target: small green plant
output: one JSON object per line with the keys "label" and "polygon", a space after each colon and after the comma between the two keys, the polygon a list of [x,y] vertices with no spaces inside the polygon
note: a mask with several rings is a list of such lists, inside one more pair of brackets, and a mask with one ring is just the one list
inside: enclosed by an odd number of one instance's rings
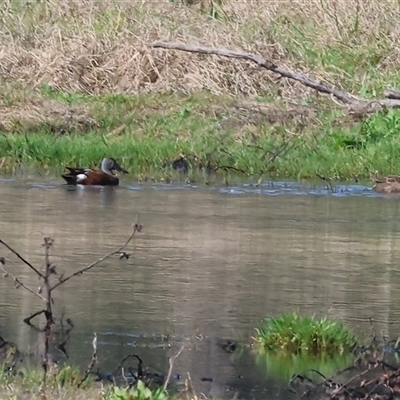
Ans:
{"label": "small green plant", "polygon": [[137,385],[132,389],[122,388],[114,386],[111,390],[109,394],[106,398],[108,400],[169,400],[170,398],[164,389],[160,387],[156,390],[152,390],[145,385],[142,381],[138,381]]}
{"label": "small green plant", "polygon": [[355,337],[351,331],[340,323],[331,320],[326,317],[319,319],[313,317],[301,317],[297,312],[290,314],[284,314],[276,318],[272,317],[265,319],[261,327],[256,328],[257,336],[257,341],[264,349],[272,351],[281,351],[288,354],[301,354],[303,353],[315,355],[321,354],[336,355],[352,351],[357,342]]}
{"label": "small green plant", "polygon": [[400,114],[399,110],[395,109],[391,109],[386,112],[380,111],[375,114],[369,118],[365,120],[361,127],[361,134],[364,140],[371,143],[377,142],[381,140],[386,140],[394,138],[398,138],[400,135]]}

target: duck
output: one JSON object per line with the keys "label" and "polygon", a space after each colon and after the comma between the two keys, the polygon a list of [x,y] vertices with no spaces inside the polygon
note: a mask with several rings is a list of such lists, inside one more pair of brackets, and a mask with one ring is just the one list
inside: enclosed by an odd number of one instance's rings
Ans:
{"label": "duck", "polygon": [[189,170],[189,164],[184,155],[180,155],[180,157],[173,161],[172,164],[172,169],[176,171],[178,171],[182,173],[187,174]]}
{"label": "duck", "polygon": [[175,171],[179,172],[180,173],[187,174],[189,170],[190,166],[185,156],[186,155],[181,154],[178,158],[171,162],[166,162],[162,165],[161,169],[167,169],[171,168]]}
{"label": "duck", "polygon": [[376,170],[374,178],[373,179],[375,183],[372,189],[380,193],[400,193],[400,176],[396,175],[390,175],[383,177],[378,176],[378,172]]}
{"label": "duck", "polygon": [[61,175],[69,185],[88,185],[111,186],[115,186],[119,184],[119,180],[117,176],[115,176],[113,170],[124,173],[129,173],[125,169],[120,166],[115,159],[110,157],[107,157],[102,159],[101,166],[101,170],[94,170],[89,168],[71,167],[65,167],[68,169],[69,173]]}

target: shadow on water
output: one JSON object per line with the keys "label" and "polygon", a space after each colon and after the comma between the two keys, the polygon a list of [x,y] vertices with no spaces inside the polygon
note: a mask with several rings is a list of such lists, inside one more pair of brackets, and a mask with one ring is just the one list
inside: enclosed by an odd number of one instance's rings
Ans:
{"label": "shadow on water", "polygon": [[[189,370],[195,389],[209,395],[231,398],[236,391],[244,398],[293,398],[283,383],[284,373],[294,372],[295,364],[287,368],[277,360],[256,358],[248,344],[257,324],[266,317],[296,310],[304,314],[328,315],[347,324],[361,335],[371,331],[369,317],[374,320],[376,331],[397,337],[400,330],[400,274],[397,267],[400,256],[400,201],[391,201],[361,185],[338,186],[333,194],[320,185],[279,182],[267,182],[261,185],[243,184],[231,187],[157,184],[128,184],[110,188],[88,187],[69,187],[56,180],[18,180],[0,180],[0,236],[37,266],[43,265],[42,237],[49,234],[56,240],[52,257],[59,271],[71,272],[81,268],[122,244],[128,236],[137,212],[145,228],[129,250],[133,255],[128,259],[112,258],[62,287],[55,295],[57,315],[64,313],[74,321],[75,327],[70,346],[70,360],[85,367],[90,359],[93,332],[97,332],[100,366],[103,370],[113,370],[127,353],[138,353],[150,369],[164,374],[168,368],[168,359],[185,344],[185,349],[174,365],[175,384],[181,384]],[[35,351],[36,337],[21,321],[42,305],[30,294],[14,288],[10,281],[3,278],[0,282],[0,333],[28,351]],[[16,275],[27,282],[35,278],[3,248],[0,255],[8,258]],[[239,349],[229,353],[220,346],[225,339],[239,340]]]}

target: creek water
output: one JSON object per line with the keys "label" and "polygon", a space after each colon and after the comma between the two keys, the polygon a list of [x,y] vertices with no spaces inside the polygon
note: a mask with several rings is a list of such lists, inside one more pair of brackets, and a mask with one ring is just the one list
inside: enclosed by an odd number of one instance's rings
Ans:
{"label": "creek water", "polygon": [[[115,369],[123,357],[133,353],[139,355],[150,370],[166,374],[169,359],[184,345],[183,353],[175,360],[172,380],[178,385],[190,374],[194,389],[207,395],[230,398],[236,393],[239,398],[272,399],[288,399],[294,396],[286,390],[287,380],[275,372],[276,363],[256,357],[248,344],[262,318],[296,310],[305,315],[327,316],[343,322],[360,334],[371,334],[371,317],[375,331],[396,338],[400,332],[400,199],[382,196],[361,185],[339,186],[334,194],[322,187],[286,182],[266,182],[259,186],[244,183],[233,186],[201,186],[178,184],[141,184],[125,182],[116,188],[68,187],[58,179],[37,178],[0,179],[0,237],[38,268],[43,266],[43,237],[50,236],[55,240],[51,256],[59,274],[67,275],[87,265],[120,246],[129,235],[138,212],[143,229],[125,250],[131,255],[127,260],[113,256],[91,270],[67,282],[54,292],[56,315],[71,318],[75,326],[67,346],[71,362],[85,367],[91,359],[93,332],[97,333],[99,368],[105,371]],[[21,288],[16,291],[12,279],[2,278],[0,282],[0,335],[16,344],[23,351],[35,351],[37,333],[23,322],[24,318],[43,307],[39,299]],[[39,284],[36,276],[3,246],[0,253],[11,273],[36,290]],[[237,351],[226,353],[220,344],[229,339],[241,343]]]}

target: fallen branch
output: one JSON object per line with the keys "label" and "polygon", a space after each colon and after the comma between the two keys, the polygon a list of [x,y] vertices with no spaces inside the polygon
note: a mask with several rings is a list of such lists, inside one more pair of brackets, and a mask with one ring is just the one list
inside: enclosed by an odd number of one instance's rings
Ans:
{"label": "fallen branch", "polygon": [[241,59],[251,61],[262,67],[283,77],[297,81],[307,87],[314,89],[319,92],[332,95],[343,103],[356,109],[362,108],[366,112],[371,112],[383,107],[392,108],[400,107],[400,96],[398,97],[392,93],[393,96],[385,95],[390,98],[369,101],[369,100],[357,97],[347,92],[322,82],[314,80],[302,74],[282,68],[271,61],[266,59],[259,55],[222,48],[214,48],[188,44],[169,42],[155,41],[151,46],[155,48],[159,48],[184,51],[192,53],[211,54],[230,58]]}
{"label": "fallen branch", "polygon": [[385,97],[389,99],[395,99],[400,100],[400,92],[394,89],[389,89],[384,92]]}
{"label": "fallen branch", "polygon": [[271,61],[265,59],[259,55],[221,48],[219,49],[201,46],[183,44],[179,43],[166,42],[156,41],[151,45],[156,48],[172,49],[195,53],[210,54],[231,58],[242,59],[254,62],[261,67],[278,74],[282,77],[284,77],[298,81],[304,85],[324,93],[331,94],[346,104],[352,104],[359,103],[359,99],[349,93],[345,92],[321,82],[317,82],[302,74],[281,68]]}

